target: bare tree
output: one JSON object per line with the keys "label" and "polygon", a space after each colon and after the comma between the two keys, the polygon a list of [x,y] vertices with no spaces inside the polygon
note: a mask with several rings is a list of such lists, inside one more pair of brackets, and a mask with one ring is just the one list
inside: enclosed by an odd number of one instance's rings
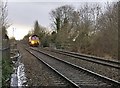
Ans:
{"label": "bare tree", "polygon": [[6,29],[9,27],[8,23],[8,19],[7,18],[8,14],[7,11],[8,13],[7,8],[7,2],[0,1],[0,26],[2,30],[1,29],[2,37],[5,38],[5,36],[7,33]]}
{"label": "bare tree", "polygon": [[38,21],[35,21],[34,26],[34,34],[39,35],[40,28],[39,25]]}
{"label": "bare tree", "polygon": [[57,31],[58,32],[62,27],[66,21],[70,21],[70,18],[74,10],[74,7],[69,5],[66,5],[59,7],[54,10],[51,11],[50,14],[52,22],[52,24]]}
{"label": "bare tree", "polygon": [[54,29],[58,31],[56,32],[55,37],[55,41],[61,45],[65,47],[64,45],[67,44],[69,45],[70,43],[71,50],[82,52],[84,53],[95,54],[99,56],[103,56],[108,55],[113,57],[117,57],[118,53],[118,11],[118,3],[109,4],[104,8],[104,12],[101,7],[98,3],[93,4],[89,3],[91,4],[86,3],[85,5],[80,7],[77,11],[73,8],[68,10],[68,5],[60,7],[54,10],[50,13],[52,20],[53,26],[54,24]]}
{"label": "bare tree", "polygon": [[103,15],[102,13],[101,16],[98,20],[99,30],[99,32],[97,32],[97,35],[94,41],[92,49],[93,49],[93,51],[95,54],[104,56],[117,58],[118,56],[118,5],[117,3],[113,3],[111,4],[107,4],[106,10]]}
{"label": "bare tree", "polygon": [[38,35],[41,40],[43,38],[45,34],[46,28],[41,26],[42,25],[39,25],[38,21],[35,21],[34,26],[34,34]]}
{"label": "bare tree", "polygon": [[[87,3],[83,6],[81,6],[73,17],[74,17],[73,22],[75,22],[74,25],[73,30],[74,28],[73,38],[74,44],[73,49],[76,51],[84,51],[84,53],[86,49],[86,51],[89,49],[87,49],[90,45],[91,40],[92,36],[92,33],[94,33],[96,28],[97,20],[99,17],[101,9],[99,5],[97,4],[92,4],[92,5]],[[77,50],[74,49],[76,48]]]}
{"label": "bare tree", "polygon": [[70,5],[65,5],[60,7],[59,7],[54,10],[52,10],[50,14],[52,22],[52,24],[54,28],[54,29],[56,32],[56,40],[55,38],[57,45],[64,46],[66,42],[67,44],[68,42],[68,40],[70,33],[72,25],[71,26],[73,13],[74,11],[74,7]]}

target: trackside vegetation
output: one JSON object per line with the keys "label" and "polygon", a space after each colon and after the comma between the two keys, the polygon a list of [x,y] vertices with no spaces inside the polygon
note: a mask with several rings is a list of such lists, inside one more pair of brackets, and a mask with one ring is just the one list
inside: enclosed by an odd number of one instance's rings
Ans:
{"label": "trackside vegetation", "polygon": [[39,24],[38,21],[35,21],[33,29],[29,34],[25,36],[26,40],[28,38],[26,37],[32,34],[38,34],[41,41],[41,46],[44,47],[51,47],[68,50],[71,51],[82,53],[93,55],[107,58],[111,59],[112,58],[118,59],[118,16],[119,4],[120,2],[115,2],[107,3],[106,2],[104,8],[101,4],[93,2],[95,3],[87,3],[79,6],[79,8],[77,9],[71,5],[65,5],[58,7],[54,9],[50,12],[51,26],[52,31],[48,32],[47,29]]}
{"label": "trackside vegetation", "polygon": [[0,70],[2,70],[0,73],[2,76],[0,80],[1,83],[2,81],[2,85],[0,84],[2,87],[3,88],[8,88],[9,85],[10,87],[10,78],[12,71],[12,63],[11,65],[12,62],[10,58],[10,54],[9,41],[7,34],[6,28],[7,29],[9,27],[7,17],[8,13],[7,12],[7,2],[3,2],[3,0],[1,0],[0,3],[0,40],[1,38],[0,45],[0,51],[1,55],[0,56],[0,62],[1,60],[0,64],[1,62],[0,66],[1,64],[0,68],[2,68]]}
{"label": "trackside vegetation", "polygon": [[13,70],[10,58],[9,53],[11,51],[7,50],[5,51],[3,51],[2,54],[3,55],[2,60],[2,86],[8,88],[6,87],[10,86],[10,80],[11,74]]}

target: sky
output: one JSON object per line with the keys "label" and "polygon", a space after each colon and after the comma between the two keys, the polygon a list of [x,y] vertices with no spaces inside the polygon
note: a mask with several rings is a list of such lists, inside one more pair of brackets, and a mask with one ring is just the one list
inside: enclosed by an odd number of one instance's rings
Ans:
{"label": "sky", "polygon": [[[12,25],[7,29],[8,33],[8,36],[11,37],[13,36],[18,40],[22,39],[32,28],[33,30],[33,27],[35,20],[38,20],[39,24],[50,29],[50,25],[51,21],[50,18],[50,14],[48,13],[52,12],[50,11],[60,6],[68,4],[71,5],[73,5],[76,9],[80,7],[80,5],[86,2],[96,2],[100,3],[98,2],[104,3],[102,2],[107,2],[108,0],[60,0],[61,1],[53,0],[45,0],[47,1],[43,0],[7,0],[8,4],[8,22]],[[108,2],[113,1],[118,1],[116,0],[109,0],[110,1]]]}

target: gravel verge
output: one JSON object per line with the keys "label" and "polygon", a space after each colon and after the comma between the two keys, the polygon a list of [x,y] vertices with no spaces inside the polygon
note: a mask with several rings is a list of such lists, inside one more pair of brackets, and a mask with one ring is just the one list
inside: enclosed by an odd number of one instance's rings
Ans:
{"label": "gravel verge", "polygon": [[49,51],[43,50],[46,52],[60,58],[75,64],[79,66],[81,66],[85,68],[100,74],[108,77],[118,81],[120,80],[119,70],[114,68],[106,67],[108,66],[99,65],[95,63],[86,61],[84,60],[78,59],[68,56],[56,53]]}
{"label": "gravel verge", "polygon": [[22,45],[19,41],[17,48],[18,47],[19,50],[22,56],[21,61],[24,65],[25,69],[25,73],[27,78],[27,82],[28,86],[32,88],[35,87],[49,86],[49,87],[53,86],[51,87],[57,87],[55,86],[59,87],[59,84],[63,84],[64,86],[67,85],[65,81],[59,77],[49,69],[48,68],[48,67],[41,62],[36,58],[33,56],[28,52],[24,49],[23,44]]}

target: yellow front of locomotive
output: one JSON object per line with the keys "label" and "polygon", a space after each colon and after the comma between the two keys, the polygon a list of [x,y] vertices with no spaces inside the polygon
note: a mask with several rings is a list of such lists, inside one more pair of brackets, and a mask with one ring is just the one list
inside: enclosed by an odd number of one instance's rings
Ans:
{"label": "yellow front of locomotive", "polygon": [[40,41],[38,36],[34,35],[30,37],[29,38],[29,42],[30,46],[39,46],[40,45]]}
{"label": "yellow front of locomotive", "polygon": [[38,40],[31,40],[31,45],[34,46],[38,46],[40,43],[40,41]]}

